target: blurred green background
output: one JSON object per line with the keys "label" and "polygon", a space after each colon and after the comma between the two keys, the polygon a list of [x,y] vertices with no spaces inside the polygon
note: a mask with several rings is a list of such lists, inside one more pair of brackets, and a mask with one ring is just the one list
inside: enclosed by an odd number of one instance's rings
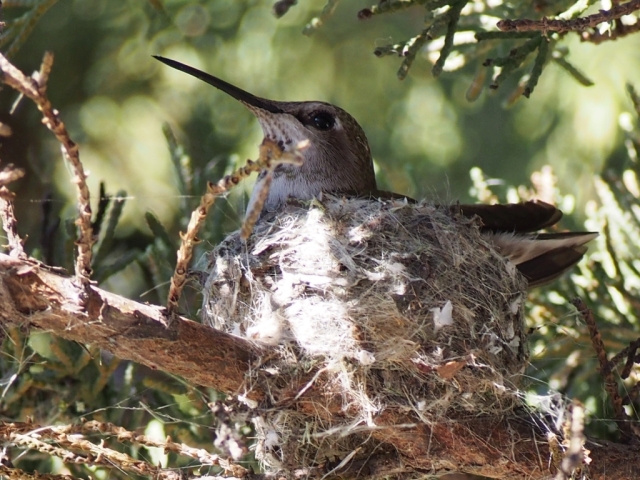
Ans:
{"label": "blurred green background", "polygon": [[[615,430],[585,327],[566,301],[577,294],[589,301],[605,331],[605,342],[613,355],[637,336],[640,294],[638,168],[632,145],[640,145],[637,116],[624,84],[640,85],[640,33],[602,44],[582,43],[574,33],[552,39],[557,49],[595,83],[585,88],[555,62],[548,63],[530,100],[518,95],[518,84],[529,66],[493,91],[487,88],[492,74],[481,65],[487,57],[505,56],[519,42],[509,41],[466,45],[464,65],[435,79],[430,72],[438,52],[428,44],[417,56],[405,81],[397,80],[400,58],[375,58],[373,49],[416,36],[425,25],[425,10],[420,6],[359,21],[358,11],[371,5],[362,1],[343,1],[311,36],[302,35],[303,27],[323,9],[324,1],[301,1],[281,19],[274,18],[271,1],[48,0],[4,2],[4,20],[9,22],[31,12],[33,4],[48,6],[11,59],[24,73],[38,70],[44,50],[56,54],[47,92],[79,147],[97,211],[100,181],[110,195],[126,191],[123,214],[95,272],[102,287],[131,298],[164,304],[178,239],[207,181],[215,181],[256,154],[262,137],[258,123],[242,105],[212,87],[156,62],[150,55],[162,55],[202,69],[255,94],[278,100],[320,100],[335,103],[352,114],[362,125],[370,140],[381,188],[441,202],[487,200],[492,190],[500,200],[518,201],[518,191],[510,186],[530,185],[533,172],[544,171],[542,184],[553,187],[547,199],[558,201],[567,214],[563,227],[603,231],[587,263],[571,276],[532,296],[529,321],[533,328],[530,396],[555,388],[567,396],[583,398],[594,421],[593,431],[604,433]],[[18,95],[6,86],[0,93],[0,120],[13,128],[13,136],[1,138],[0,159],[28,169],[27,177],[14,186],[20,233],[27,238],[27,250],[46,261],[72,269],[76,193],[54,137],[40,122],[40,114],[32,103],[24,99],[8,114]],[[0,399],[3,415],[72,418],[90,409],[121,403],[138,408],[138,379],[153,376],[145,369],[131,373],[132,366],[108,369],[94,351],[88,379],[99,369],[101,383],[77,405],[77,388],[70,383],[57,393],[24,382],[15,385],[18,393],[40,388],[23,406]],[[238,226],[253,182],[247,181],[218,203],[208,219],[201,252]],[[493,26],[497,14],[539,18],[571,6],[570,2],[475,2],[478,20]],[[200,412],[214,393],[181,385],[177,394],[155,386],[144,389],[145,401],[156,406],[173,398],[177,416],[186,411],[185,399],[198,400]],[[26,351],[55,361],[43,337],[24,339],[22,354],[0,361],[7,371],[24,372]],[[465,99],[471,84],[485,71],[484,89],[474,103]],[[184,312],[197,319],[198,301],[188,292]],[[162,125],[168,124],[178,140],[170,149]],[[64,369],[46,381],[55,382],[80,373]],[[451,55],[444,70],[460,66],[460,55]],[[213,421],[204,415],[192,424],[211,425]],[[90,358],[78,348],[69,358]],[[131,386],[125,401],[122,384]],[[34,410],[23,410],[31,399]],[[483,11],[491,3],[495,11]]]}
{"label": "blurred green background", "polygon": [[[168,121],[189,156],[194,169],[212,180],[248,158],[255,158],[261,134],[258,124],[244,107],[212,87],[162,65],[150,57],[157,53],[203,69],[260,96],[281,100],[325,100],[343,107],[358,119],[368,134],[382,187],[417,197],[469,201],[469,168],[476,166],[508,185],[527,184],[530,174],[545,165],[552,165],[562,195],[573,195],[580,206],[593,197],[592,177],[616,148],[621,148],[620,115],[632,109],[624,89],[625,83],[640,78],[640,35],[598,45],[579,42],[573,34],[560,42],[571,50],[568,58],[596,83],[591,87],[582,86],[556,64],[548,65],[531,99],[522,98],[510,108],[504,109],[517,86],[514,79],[495,91],[485,89],[476,102],[467,102],[465,95],[486,54],[457,71],[432,78],[428,51],[418,55],[406,81],[397,80],[398,59],[387,57],[378,60],[372,53],[373,47],[415,34],[424,20],[420,6],[358,22],[357,13],[367,2],[340,2],[333,16],[311,36],[301,35],[302,27],[323,7],[323,1],[302,1],[280,19],[273,17],[269,1],[150,2],[146,1],[60,0],[44,14],[14,58],[16,65],[28,72],[38,68],[44,50],[54,51],[56,58],[48,92],[81,149],[92,192],[97,195],[99,182],[104,181],[110,193],[124,188],[129,196],[117,236],[148,235],[143,213],[151,210],[172,234],[181,226],[179,186],[161,126]],[[16,152],[5,146],[2,161],[22,164],[30,157],[37,177],[30,175],[19,198],[22,227],[28,231],[38,226],[43,191],[52,191],[54,209],[73,216],[75,194],[55,140],[37,121],[38,113],[31,104],[23,101],[9,122],[17,134],[2,143],[17,143]],[[223,219],[229,230],[238,224],[233,214],[242,210],[251,181],[232,194]],[[17,95],[6,88],[2,93],[2,111],[6,111]],[[23,12],[5,7],[5,18]],[[38,242],[38,235],[31,235],[29,242]]]}

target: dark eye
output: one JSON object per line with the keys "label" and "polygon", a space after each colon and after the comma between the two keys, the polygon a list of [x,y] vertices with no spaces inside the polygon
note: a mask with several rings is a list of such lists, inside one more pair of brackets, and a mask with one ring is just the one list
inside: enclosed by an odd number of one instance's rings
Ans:
{"label": "dark eye", "polygon": [[316,112],[311,115],[311,120],[313,125],[319,130],[324,130],[322,131],[330,130],[335,125],[335,121],[334,117],[330,114],[326,112]]}

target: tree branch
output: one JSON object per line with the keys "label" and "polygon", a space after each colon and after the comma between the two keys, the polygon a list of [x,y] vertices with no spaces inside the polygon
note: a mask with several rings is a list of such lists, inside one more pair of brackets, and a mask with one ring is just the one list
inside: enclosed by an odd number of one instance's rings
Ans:
{"label": "tree branch", "polygon": [[[344,415],[340,402],[328,393],[319,379],[299,398],[295,398],[296,386],[283,386],[282,392],[270,392],[269,398],[280,397],[279,405],[269,405],[268,397],[260,388],[260,378],[255,379],[250,391],[245,391],[245,382],[252,366],[269,353],[241,338],[235,337],[183,318],[177,318],[170,330],[164,326],[165,314],[162,308],[138,303],[104,291],[92,286],[85,304],[79,299],[81,290],[67,275],[31,260],[23,260],[0,254],[0,324],[27,324],[71,340],[95,345],[121,358],[130,360],[180,376],[195,384],[212,387],[229,394],[245,394],[248,399],[258,402],[261,408],[291,408],[303,413],[318,412],[318,405],[326,406],[324,415]],[[553,477],[547,437],[535,424],[529,412],[509,417],[474,416],[425,422],[411,413],[386,411],[375,418],[376,425],[370,435],[399,455],[386,455],[384,465],[379,465],[375,459],[353,457],[340,471],[363,470],[365,464],[379,472],[430,472],[461,471],[508,479],[544,479]],[[640,478],[640,446],[615,444],[599,441],[586,443],[591,459],[590,474],[592,479],[616,478],[620,480]]]}
{"label": "tree branch", "polygon": [[[261,351],[251,343],[183,318],[177,318],[171,329],[165,328],[163,308],[134,302],[92,286],[88,291],[86,305],[82,300],[82,291],[70,278],[33,261],[23,261],[0,253],[0,324],[27,324],[77,342],[95,345],[123,359],[130,360],[183,377],[196,384],[212,387],[230,394],[241,394],[246,373]],[[261,394],[253,390],[248,395],[249,399],[260,400]]]}
{"label": "tree branch", "polygon": [[86,181],[87,177],[79,156],[79,150],[77,144],[71,140],[65,125],[60,118],[59,112],[53,107],[47,96],[47,82],[53,63],[53,54],[47,52],[44,57],[40,71],[30,78],[25,75],[8,61],[6,57],[0,54],[0,70],[4,74],[2,81],[19,92],[32,100],[43,114],[43,122],[54,135],[60,144],[64,158],[68,161],[74,173],[73,183],[77,186],[77,198],[79,215],[76,221],[79,231],[77,243],[78,253],[75,264],[76,275],[78,283],[88,290],[91,273],[91,267],[93,238],[91,222],[92,213],[90,203],[90,194]]}
{"label": "tree branch", "polygon": [[520,19],[514,20],[508,19],[502,20],[497,23],[497,27],[504,32],[525,32],[529,31],[554,32],[563,33],[571,31],[584,31],[588,28],[594,28],[602,23],[616,20],[637,10],[640,10],[640,0],[632,0],[626,3],[617,5],[609,10],[601,10],[596,14],[591,15],[568,20],[549,19],[546,17],[539,21],[527,19]]}
{"label": "tree branch", "polygon": [[623,402],[618,390],[618,386],[612,371],[613,369],[610,365],[601,335],[597,327],[593,314],[582,299],[576,298],[572,302],[577,309],[581,317],[588,327],[592,345],[598,359],[600,366],[600,372],[603,377],[605,389],[612,403],[614,411],[616,422],[623,437],[627,441],[632,438],[632,434],[629,421],[631,420],[623,408]]}

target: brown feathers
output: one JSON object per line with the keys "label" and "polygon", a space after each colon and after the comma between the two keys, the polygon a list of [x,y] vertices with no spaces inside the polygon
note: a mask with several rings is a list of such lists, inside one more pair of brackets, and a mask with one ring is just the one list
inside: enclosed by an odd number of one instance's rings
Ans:
{"label": "brown feathers", "polygon": [[465,216],[478,216],[482,223],[482,229],[503,255],[510,260],[527,279],[530,288],[551,282],[577,263],[588,249],[584,245],[598,236],[596,232],[567,232],[538,234],[530,233],[556,224],[562,218],[562,212],[552,205],[539,201],[529,201],[523,203],[499,205],[462,205],[458,207],[461,214]]}

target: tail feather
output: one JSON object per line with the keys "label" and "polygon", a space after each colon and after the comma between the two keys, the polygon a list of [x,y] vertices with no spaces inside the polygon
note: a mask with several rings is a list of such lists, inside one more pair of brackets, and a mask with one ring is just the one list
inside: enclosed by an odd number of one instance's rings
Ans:
{"label": "tail feather", "polygon": [[579,262],[588,249],[585,245],[575,247],[563,247],[552,250],[526,262],[517,265],[518,269],[528,281],[529,288],[533,288],[550,282],[556,279],[572,267]]}
{"label": "tail feather", "polygon": [[597,232],[574,232],[520,235],[513,233],[489,232],[485,234],[498,248],[501,254],[514,263],[520,272],[527,278],[530,288],[548,283],[556,279],[580,260],[587,250],[585,244],[597,237]]}

